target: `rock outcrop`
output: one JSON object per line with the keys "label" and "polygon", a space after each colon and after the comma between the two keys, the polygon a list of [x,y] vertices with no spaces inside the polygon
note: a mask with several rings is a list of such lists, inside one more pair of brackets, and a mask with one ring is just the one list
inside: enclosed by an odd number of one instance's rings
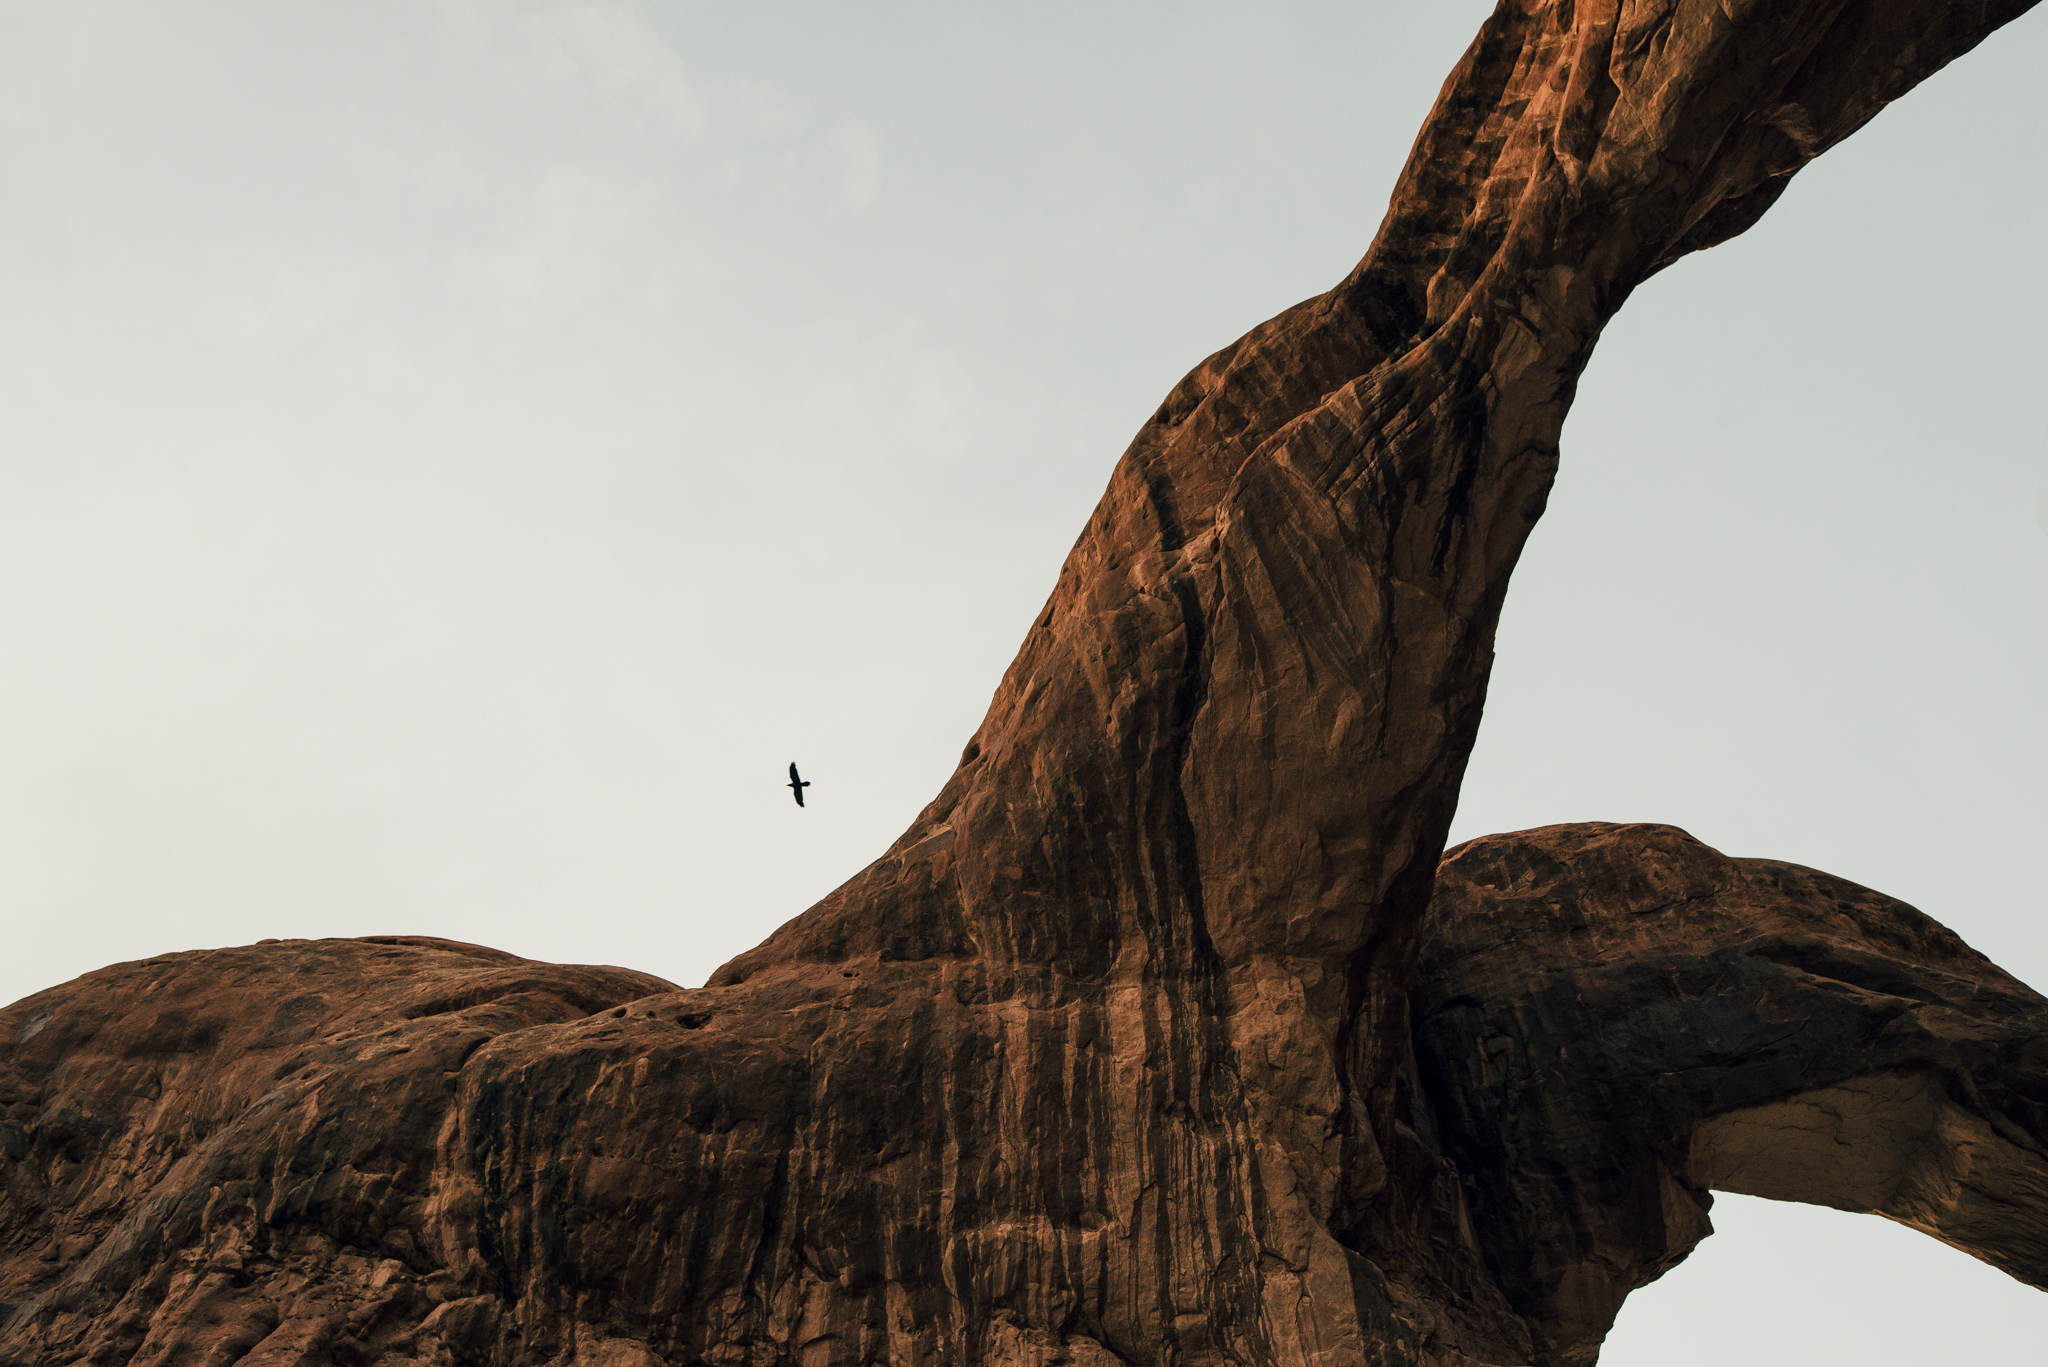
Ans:
{"label": "rock outcrop", "polygon": [[[911,998],[883,964],[862,964],[831,994],[688,990],[623,970],[535,964],[469,945],[398,939],[277,943],[118,965],[19,1003],[1,1017],[6,1240],[0,1259],[0,1362],[123,1364],[898,1362],[1089,1364],[1286,1360],[1248,1338],[1197,1347],[1189,1318],[1122,1326],[1077,1303],[1050,1322],[1028,1251],[1051,1239],[1076,1263],[1170,1270],[1197,1255],[1157,1243],[1157,1207],[1216,1200],[1169,1184],[1032,1213],[1002,1204],[1006,1188],[1072,1183],[1128,1133],[1116,1115],[1095,1111],[1012,1143],[987,1136],[1045,1121],[1045,1099],[1074,1096],[1076,1072],[1140,1078],[1160,1040],[1141,1030],[1067,1039],[1059,1071],[1034,1075],[1026,1012],[966,972]],[[1327,1361],[1589,1364],[1626,1293],[1670,1268],[1708,1231],[1709,1187],[1879,1212],[1926,1230],[2038,1286],[2048,1286],[2048,1004],[1913,908],[1826,875],[1776,861],[1728,859],[1667,827],[1590,825],[1488,837],[1449,854],[1425,925],[1412,1054],[1396,1072],[1384,1218],[1406,1236],[1369,1245],[1339,1313],[1303,1297],[1304,1324],[1377,1308],[1382,1332]],[[872,1323],[831,1319],[847,1302],[877,1307]]]}
{"label": "rock outcrop", "polygon": [[1445,1159],[1462,1176],[1465,1207],[1504,1295],[1528,1324],[1543,1363],[1590,1363],[1624,1296],[1677,1262],[1707,1231],[1707,1188],[1879,1213],[1938,1237],[2039,1288],[2048,1281],[2048,1004],[1929,917],[1896,900],[1808,868],[1766,859],[1729,859],[1667,826],[1559,826],[1470,842],[1446,856],[1431,907],[1416,1009],[1417,1070]]}
{"label": "rock outcrop", "polygon": [[[507,974],[530,987],[450,986],[411,1015],[367,1017],[379,974],[279,1025],[267,1014],[297,951],[255,951],[246,981],[215,958],[169,960],[153,990],[101,994],[102,1028],[54,1036],[71,997],[30,999],[50,1020],[9,1055],[33,1113],[8,1175],[9,1226],[59,1262],[0,1332],[19,1361],[368,1361],[416,1350],[425,1360],[809,1363],[1495,1363],[1573,1360],[1609,1291],[1546,1242],[1523,1269],[1483,1241],[1448,1150],[1424,1135],[1413,1007],[1430,889],[1480,711],[1507,576],[1549,492],[1565,408],[1603,326],[1642,279],[1756,222],[1797,170],[2031,1],[1503,0],[1443,89],[1365,260],[1333,290],[1287,311],[1196,367],[1127,451],[951,781],[883,858],[695,992],[671,992],[614,970],[577,970],[573,985],[479,951],[390,944],[434,977]],[[335,1047],[237,1107],[273,1027]],[[1679,1175],[1747,1171],[1758,1116],[1707,1139]],[[306,1243],[261,1297],[234,1231]],[[230,989],[250,1019],[234,1027],[197,1006]],[[125,1015],[180,1009],[129,1048]],[[434,1117],[433,1163],[421,1164],[410,1117]],[[97,1066],[106,1090],[62,1080]]]}
{"label": "rock outcrop", "polygon": [[675,990],[650,974],[532,963],[491,949],[409,937],[366,941],[276,942],[116,965],[17,1003],[0,1016],[0,1176],[0,1364],[378,1362],[387,1322],[464,1351],[497,1341],[498,1301],[443,1293],[472,1283],[478,1250],[435,1245],[464,1209],[437,1168],[458,1086],[480,1048],[500,1036],[581,1022],[619,1003]]}

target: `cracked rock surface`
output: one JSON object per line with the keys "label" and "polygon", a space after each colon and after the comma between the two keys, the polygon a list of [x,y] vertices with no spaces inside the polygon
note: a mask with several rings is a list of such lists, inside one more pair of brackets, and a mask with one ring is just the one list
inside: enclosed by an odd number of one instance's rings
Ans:
{"label": "cracked rock surface", "polygon": [[[1477,725],[1508,575],[1550,491],[1565,412],[1603,326],[1648,275],[1753,225],[1800,168],[2031,5],[2029,0],[1502,0],[1441,90],[1368,253],[1348,276],[1199,364],[1128,448],[951,780],[883,857],[692,993],[619,969],[559,969],[431,941],[269,946],[123,965],[15,1006],[6,1016],[6,1279],[0,1362],[330,1362],[1436,1364],[1582,1361],[1615,1286],[1676,1255],[1699,1182],[1809,1184],[1774,1159],[1787,1132],[1874,1135],[1911,1122],[1989,1165],[2029,1162],[2023,1123],[1925,1061],[1754,1096],[1676,1150],[1665,1121],[1616,1135],[1599,1181],[1656,1181],[1661,1249],[1587,1272],[1581,1252],[1645,1247],[1642,1223],[1497,1246],[1501,1204],[1535,1199],[1521,1148],[1503,1196],[1436,1083],[1471,1060],[1430,1055],[1431,1032],[1464,1028],[1420,997],[1431,887]],[[1877,1206],[2018,1268],[2031,1244],[1976,1232],[1989,1217],[1961,1162],[1892,1144],[1824,1195]]]}

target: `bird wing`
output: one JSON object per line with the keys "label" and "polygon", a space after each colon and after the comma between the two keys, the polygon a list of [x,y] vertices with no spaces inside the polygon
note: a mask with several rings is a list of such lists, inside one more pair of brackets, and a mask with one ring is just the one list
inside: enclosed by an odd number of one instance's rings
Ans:
{"label": "bird wing", "polygon": [[790,762],[788,769],[790,781],[793,784],[800,782],[797,766],[794,762]]}
{"label": "bird wing", "polygon": [[802,786],[792,785],[792,789],[796,802],[799,807],[805,807],[802,789]]}

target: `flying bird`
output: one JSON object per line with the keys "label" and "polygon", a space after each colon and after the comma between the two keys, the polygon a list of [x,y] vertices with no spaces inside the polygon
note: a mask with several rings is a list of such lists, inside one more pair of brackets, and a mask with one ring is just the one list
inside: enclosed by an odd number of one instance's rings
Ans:
{"label": "flying bird", "polygon": [[805,806],[803,792],[804,788],[811,786],[809,782],[800,778],[796,764],[792,761],[789,766],[789,781],[787,785],[791,788],[797,805],[801,807]]}

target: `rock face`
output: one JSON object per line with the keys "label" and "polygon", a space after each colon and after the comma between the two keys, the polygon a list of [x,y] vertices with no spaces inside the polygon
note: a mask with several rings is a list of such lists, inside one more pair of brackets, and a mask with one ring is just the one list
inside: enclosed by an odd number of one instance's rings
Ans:
{"label": "rock face", "polygon": [[[1753,224],[1799,168],[2030,4],[2026,1],[1503,0],[1443,89],[1366,258],[1336,289],[1287,311],[1196,368],[1134,440],[951,781],[891,851],[836,893],[688,994],[613,970],[547,971],[451,946],[384,945],[452,984],[410,1016],[375,1007],[409,960],[346,971],[287,1019],[300,948],[130,966],[128,995],[89,979],[14,1009],[53,1013],[9,1055],[28,1123],[8,1169],[9,1247],[56,1260],[0,1334],[20,1362],[236,1360],[285,1363],[389,1357],[488,1362],[1496,1363],[1581,1358],[1608,1284],[1539,1239],[1526,1268],[1485,1242],[1471,1203],[1520,1201],[1520,1188],[1465,1187],[1429,1126],[1413,1010],[1430,888],[1481,707],[1507,577],[1549,490],[1565,408],[1603,325],[1651,272]],[[1740,1175],[1776,1114],[1731,1121],[1671,1171]],[[299,1074],[263,1040],[304,1028],[336,1049]],[[70,993],[105,1023],[56,1036]],[[1676,1196],[1661,1253],[1690,1226]],[[329,963],[383,951],[323,945]]]}
{"label": "rock face", "polygon": [[[538,965],[472,946],[399,939],[272,943],[117,966],[21,1002],[0,1017],[6,1187],[0,1360],[11,1364],[913,1362],[1080,1364],[1289,1360],[1231,1343],[1196,1349],[1188,1316],[1123,1326],[1082,1304],[1040,1321],[1042,1287],[1011,1271],[1037,1240],[1060,1240],[1074,1264],[1172,1270],[1200,1253],[1144,1243],[1154,1209],[1217,1200],[1214,1192],[1175,1187],[1029,1215],[1000,1205],[1005,1187],[1070,1182],[1123,1134],[1117,1117],[1095,1112],[1062,1127],[1080,1146],[960,1140],[1045,1120],[1045,1096],[1073,1095],[1072,1070],[1141,1076],[1157,1037],[1068,1038],[1063,1074],[1029,1075],[1018,1010],[959,973],[938,999],[902,997],[883,966],[863,966],[832,994],[687,990],[625,970]],[[1397,1070],[1385,1217],[1407,1237],[1371,1246],[1337,1311],[1303,1297],[1304,1323],[1377,1309],[1382,1331],[1328,1361],[1589,1364],[1626,1293],[1666,1270],[1708,1232],[1709,1187],[1886,1213],[2048,1287],[2048,1004],[1909,906],[1794,864],[1726,858],[1668,827],[1593,825],[1487,837],[1447,856],[1425,926],[1411,1056]],[[847,1301],[878,1306],[871,1338],[830,1320]]]}
{"label": "rock face", "polygon": [[1502,1292],[1531,1328],[1541,1362],[1590,1362],[1625,1295],[1681,1259],[1707,1231],[1707,1188],[1884,1214],[1942,1239],[2035,1286],[2048,1285],[2048,1002],[1904,903],[1807,868],[1766,859],[1728,859],[1668,826],[1557,826],[1467,843],[1444,859],[1430,913],[1415,1018],[1417,1069],[1444,1157],[1462,1177],[1465,1206]]}
{"label": "rock face", "polygon": [[0,1360],[12,1367],[49,1363],[182,1363],[375,1361],[389,1320],[456,1347],[495,1341],[497,1302],[444,1294],[441,1287],[470,1285],[477,1251],[434,1246],[461,1204],[436,1167],[458,1086],[481,1046],[505,1034],[578,1023],[618,1003],[674,990],[646,973],[537,964],[484,948],[396,936],[378,941],[279,942],[117,965],[18,1003],[0,1017],[0,1151],[5,1151]]}

